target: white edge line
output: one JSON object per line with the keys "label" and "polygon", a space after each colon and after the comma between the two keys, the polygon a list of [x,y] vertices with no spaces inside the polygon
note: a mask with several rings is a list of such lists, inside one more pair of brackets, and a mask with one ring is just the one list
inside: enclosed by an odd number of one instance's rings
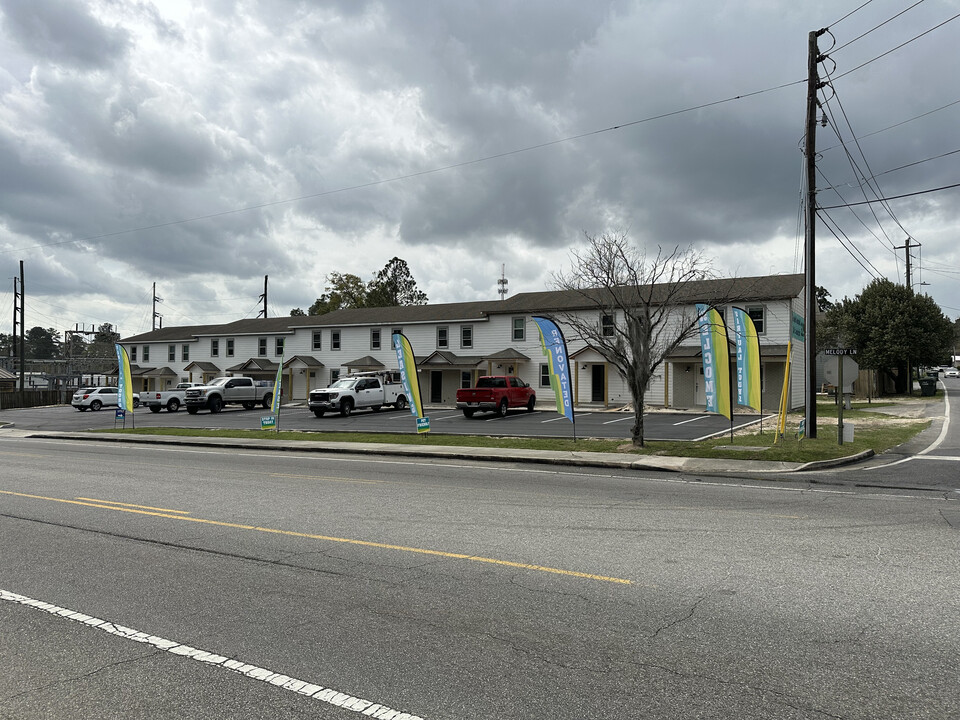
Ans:
{"label": "white edge line", "polygon": [[[935,441],[926,448],[919,452],[914,456],[905,458],[889,463],[881,465],[877,465],[865,468],[868,471],[879,469],[892,467],[918,458],[922,456],[926,456],[941,445],[946,438],[949,426],[950,418],[950,408],[949,395],[945,384],[940,379],[940,383],[944,391],[944,422],[939,435]],[[934,456],[930,456],[923,459],[941,459]]]}
{"label": "white edge line", "polygon": [[397,711],[381,704],[300,680],[256,666],[142,632],[81,613],[0,589],[0,600],[27,606],[92,627],[122,638],[152,646],[159,650],[207,664],[224,668],[255,680],[338,707],[354,711],[370,717],[394,720],[423,720],[419,716]]}

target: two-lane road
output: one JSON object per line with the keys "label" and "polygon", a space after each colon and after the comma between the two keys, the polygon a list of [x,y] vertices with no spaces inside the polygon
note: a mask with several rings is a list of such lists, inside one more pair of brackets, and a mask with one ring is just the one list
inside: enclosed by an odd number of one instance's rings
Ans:
{"label": "two-lane road", "polygon": [[944,498],[728,483],[709,484],[656,475],[345,456],[169,448],[15,439],[0,433],[0,665],[0,715],[18,718],[292,717],[553,718],[866,718],[953,717],[957,706],[960,515]]}

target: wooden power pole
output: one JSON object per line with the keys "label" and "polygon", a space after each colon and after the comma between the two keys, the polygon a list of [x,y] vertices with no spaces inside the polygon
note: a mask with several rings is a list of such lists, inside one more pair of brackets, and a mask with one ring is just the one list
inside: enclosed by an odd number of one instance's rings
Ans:
{"label": "wooden power pole", "polygon": [[826,31],[810,31],[808,38],[808,85],[805,145],[806,175],[807,188],[806,195],[805,282],[806,307],[805,318],[805,349],[806,390],[805,435],[810,438],[817,438],[816,379],[816,314],[818,309],[816,293],[815,262],[816,190],[816,132],[819,82],[818,69],[820,58],[816,39]]}

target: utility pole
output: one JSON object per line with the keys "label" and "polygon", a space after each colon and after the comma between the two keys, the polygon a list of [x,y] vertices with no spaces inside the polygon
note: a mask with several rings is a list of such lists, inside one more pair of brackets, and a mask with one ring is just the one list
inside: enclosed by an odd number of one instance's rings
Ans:
{"label": "utility pole", "polygon": [[258,318],[262,315],[265,319],[269,316],[267,315],[268,303],[267,299],[268,283],[268,275],[264,275],[264,290],[259,299],[263,301],[263,307],[262,311],[258,314]]}
{"label": "utility pole", "polygon": [[817,438],[816,379],[816,319],[817,307],[815,272],[816,181],[816,132],[819,82],[818,65],[821,59],[817,44],[817,38],[826,31],[822,29],[817,31],[811,31],[808,36],[808,82],[805,148],[807,190],[806,195],[805,290],[806,299],[805,336],[806,404],[805,421],[805,435],[810,438]]}
{"label": "utility pole", "polygon": [[910,251],[912,247],[920,247],[920,243],[911,244],[912,238],[908,236],[904,246],[898,246],[893,249],[905,249],[906,277],[906,286],[911,293],[913,292],[912,273],[912,256]]}
{"label": "utility pole", "polygon": [[154,281],[152,296],[153,301],[152,324],[152,330],[157,330],[157,319],[160,318],[160,326],[162,329],[162,315],[156,311],[157,302],[163,303],[163,299],[157,296],[156,291],[156,284]]}
{"label": "utility pole", "polygon": [[19,308],[20,312],[20,332],[19,355],[20,372],[19,389],[22,397],[25,387],[25,312],[24,308],[25,304],[24,287],[24,263],[21,259],[19,263],[20,273],[20,304]]}

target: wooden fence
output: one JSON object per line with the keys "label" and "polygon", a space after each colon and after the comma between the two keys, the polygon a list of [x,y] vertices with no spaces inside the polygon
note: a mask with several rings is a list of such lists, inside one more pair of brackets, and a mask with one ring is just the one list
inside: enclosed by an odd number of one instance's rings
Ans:
{"label": "wooden fence", "polygon": [[14,390],[10,391],[0,392],[0,410],[44,406],[69,404],[72,398],[73,391],[47,390]]}

